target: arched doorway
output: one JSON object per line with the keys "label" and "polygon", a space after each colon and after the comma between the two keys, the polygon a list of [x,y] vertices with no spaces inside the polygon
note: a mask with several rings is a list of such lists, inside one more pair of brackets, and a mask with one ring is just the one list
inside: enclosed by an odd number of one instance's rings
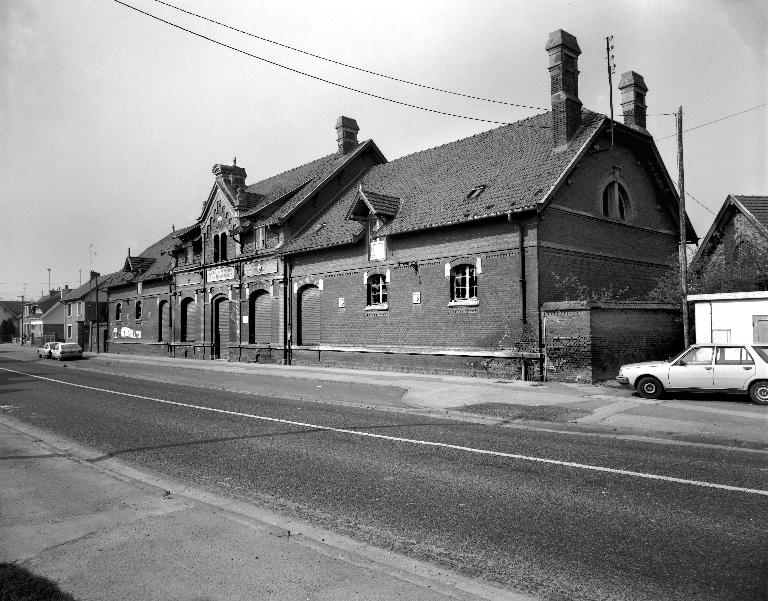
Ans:
{"label": "arched doorway", "polygon": [[212,326],[213,340],[213,358],[218,359],[228,359],[229,327],[229,302],[226,297],[220,297],[214,300],[213,307],[213,322]]}
{"label": "arched doorway", "polygon": [[158,315],[158,342],[170,340],[171,325],[170,306],[168,300],[163,300],[159,302]]}
{"label": "arched doorway", "polygon": [[271,297],[265,290],[258,290],[249,295],[249,335],[248,340],[250,344],[268,345],[271,341]]}
{"label": "arched doorway", "polygon": [[297,332],[297,345],[308,346],[319,345],[321,342],[321,290],[316,286],[310,285],[302,288],[298,293],[297,312],[298,325]]}

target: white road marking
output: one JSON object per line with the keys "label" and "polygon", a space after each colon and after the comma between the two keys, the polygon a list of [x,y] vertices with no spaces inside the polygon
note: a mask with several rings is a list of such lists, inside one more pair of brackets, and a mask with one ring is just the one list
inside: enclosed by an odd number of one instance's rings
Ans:
{"label": "white road marking", "polygon": [[647,473],[572,462],[476,448],[446,443],[405,438],[289,420],[178,402],[141,395],[78,384],[0,367],[0,370],[65,385],[94,391],[123,396],[186,408],[271,422],[382,440],[448,449],[472,453],[587,470],[647,479],[757,495],[768,496],[768,490],[755,489]]}

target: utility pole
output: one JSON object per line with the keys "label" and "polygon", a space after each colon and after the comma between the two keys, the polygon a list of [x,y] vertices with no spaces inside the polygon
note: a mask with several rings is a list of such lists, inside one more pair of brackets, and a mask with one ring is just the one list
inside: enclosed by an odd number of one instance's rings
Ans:
{"label": "utility pole", "polygon": [[687,237],[687,225],[685,205],[685,195],[683,149],[683,110],[681,105],[677,115],[678,166],[679,210],[680,238],[679,249],[680,276],[682,297],[682,312],[684,345],[686,349],[689,346],[690,340],[689,336],[687,294],[688,290],[687,283],[687,253],[686,249]]}
{"label": "utility pole", "polygon": [[610,107],[610,112],[611,126],[610,130],[611,136],[611,149],[613,149],[614,143],[614,112],[613,99],[612,76],[615,71],[614,55],[612,53],[614,48],[613,43],[613,35],[611,35],[606,37],[607,66],[608,74]]}
{"label": "utility pole", "polygon": [[52,268],[47,268],[48,274],[48,289],[50,292],[51,288],[51,274]]}
{"label": "utility pole", "polygon": [[19,333],[19,340],[23,346],[24,326],[24,295],[20,295],[19,297],[21,300],[21,312],[20,327],[21,331]]}

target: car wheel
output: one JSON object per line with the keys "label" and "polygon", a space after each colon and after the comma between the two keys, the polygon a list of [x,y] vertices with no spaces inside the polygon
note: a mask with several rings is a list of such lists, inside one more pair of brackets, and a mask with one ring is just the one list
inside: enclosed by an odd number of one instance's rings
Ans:
{"label": "car wheel", "polygon": [[758,381],[750,384],[749,392],[751,399],[755,404],[768,405],[768,381]]}
{"label": "car wheel", "polygon": [[645,376],[639,380],[636,387],[637,391],[642,397],[650,399],[658,399],[663,394],[663,387],[661,383],[657,378],[650,376]]}

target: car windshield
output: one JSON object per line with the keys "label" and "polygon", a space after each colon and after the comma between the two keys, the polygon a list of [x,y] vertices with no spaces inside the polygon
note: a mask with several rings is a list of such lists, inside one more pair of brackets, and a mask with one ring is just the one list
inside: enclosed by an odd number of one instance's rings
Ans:
{"label": "car windshield", "polygon": [[758,355],[764,360],[762,361],[768,362],[768,346],[754,346],[753,348]]}

